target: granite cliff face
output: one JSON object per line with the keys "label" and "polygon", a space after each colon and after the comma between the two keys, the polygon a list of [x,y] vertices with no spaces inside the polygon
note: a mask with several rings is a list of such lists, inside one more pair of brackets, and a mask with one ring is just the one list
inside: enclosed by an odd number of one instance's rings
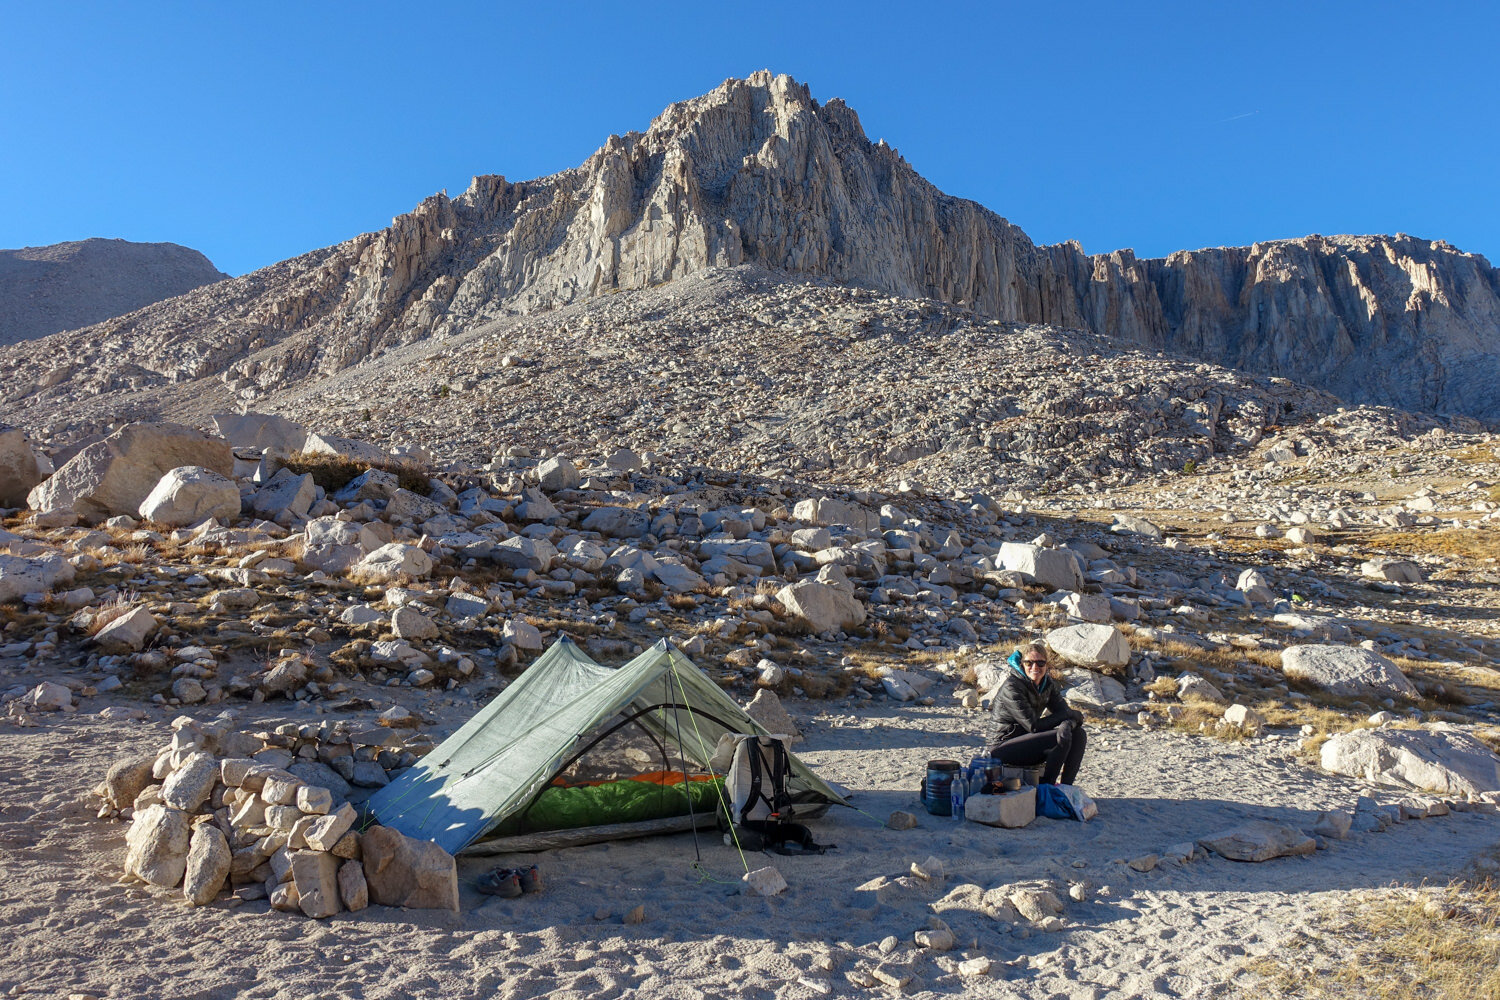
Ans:
{"label": "granite cliff face", "polygon": [[95,239],[0,251],[0,345],[20,342],[97,323],[226,278],[198,251],[170,243],[133,243],[122,239]]}
{"label": "granite cliff face", "polygon": [[1500,420],[1500,274],[1479,256],[1408,236],[1310,237],[1137,260],[1129,250],[1090,257],[1073,243],[1039,248],[1018,228],[973,202],[946,196],[920,177],[891,147],[868,141],[853,110],[837,99],[821,105],[797,81],[761,72],[665,110],[646,132],[615,136],[578,168],[529,182],[479,176],[457,199],[438,193],[384,229],[84,330],[43,351],[0,351],[0,409],[219,376],[248,399],[314,374],[338,372],[396,345],[454,334],[503,316],[540,311],[609,293],[648,288],[714,267],[753,263],[797,276],[868,286],[904,297],[940,299],[997,319],[1083,328],[1138,344],[1314,384],[1352,400]]}

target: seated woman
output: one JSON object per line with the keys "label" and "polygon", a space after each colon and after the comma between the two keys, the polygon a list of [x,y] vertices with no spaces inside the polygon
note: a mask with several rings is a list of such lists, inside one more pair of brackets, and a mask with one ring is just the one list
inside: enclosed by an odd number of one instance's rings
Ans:
{"label": "seated woman", "polygon": [[1008,661],[1010,670],[994,697],[992,712],[994,727],[989,754],[1007,766],[1028,767],[1044,764],[1042,783],[1073,784],[1087,744],[1082,715],[1068,706],[1056,681],[1049,676],[1048,649],[1040,640],[1031,642],[1014,652]]}

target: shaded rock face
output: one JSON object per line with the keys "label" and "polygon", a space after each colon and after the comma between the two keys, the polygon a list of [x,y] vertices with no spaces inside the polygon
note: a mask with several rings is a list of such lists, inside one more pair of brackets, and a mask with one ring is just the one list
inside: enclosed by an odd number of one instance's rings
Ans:
{"label": "shaded rock face", "polygon": [[1038,248],[1020,229],[975,203],[947,196],[925,181],[889,146],[867,140],[856,113],[837,98],[821,105],[792,78],[760,72],[664,110],[645,132],[613,137],[580,167],[528,182],[481,175],[457,199],[435,194],[387,227],[77,334],[52,360],[0,355],[0,378],[48,395],[146,388],[222,374],[231,389],[272,390],[313,374],[342,370],[390,347],[453,333],[514,313],[540,311],[610,292],[648,288],[714,267],[745,264],[967,305],[989,318],[1092,329],[1138,343],[1326,387],[1351,400],[1500,419],[1500,398],[1489,389],[1500,372],[1500,274],[1482,257],[1409,236],[1307,237],[1138,260],[1129,249],[1090,257],[1076,243]]}
{"label": "shaded rock face", "polygon": [[217,270],[201,252],[170,243],[133,243],[122,239],[95,239],[0,251],[0,344],[12,344],[101,322],[228,277]]}

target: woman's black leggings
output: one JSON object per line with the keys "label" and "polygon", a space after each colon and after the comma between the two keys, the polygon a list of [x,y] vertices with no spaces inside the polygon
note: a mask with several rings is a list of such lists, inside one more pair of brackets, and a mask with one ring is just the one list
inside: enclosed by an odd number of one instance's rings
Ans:
{"label": "woman's black leggings", "polygon": [[1027,767],[1045,764],[1042,781],[1049,784],[1060,780],[1065,784],[1073,784],[1086,749],[1086,733],[1082,727],[1066,721],[1055,729],[1014,737],[991,748],[990,757],[999,759],[1006,766]]}

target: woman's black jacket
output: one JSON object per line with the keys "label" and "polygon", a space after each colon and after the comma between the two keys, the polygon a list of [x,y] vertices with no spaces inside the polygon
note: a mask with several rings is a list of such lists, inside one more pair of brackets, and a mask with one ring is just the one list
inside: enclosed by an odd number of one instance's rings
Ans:
{"label": "woman's black jacket", "polygon": [[1018,650],[1008,661],[1009,670],[993,699],[992,714],[993,728],[989,745],[993,746],[1015,737],[1050,730],[1069,720],[1081,725],[1083,715],[1069,707],[1058,684],[1051,677],[1044,677],[1040,685],[1034,684],[1025,673]]}

